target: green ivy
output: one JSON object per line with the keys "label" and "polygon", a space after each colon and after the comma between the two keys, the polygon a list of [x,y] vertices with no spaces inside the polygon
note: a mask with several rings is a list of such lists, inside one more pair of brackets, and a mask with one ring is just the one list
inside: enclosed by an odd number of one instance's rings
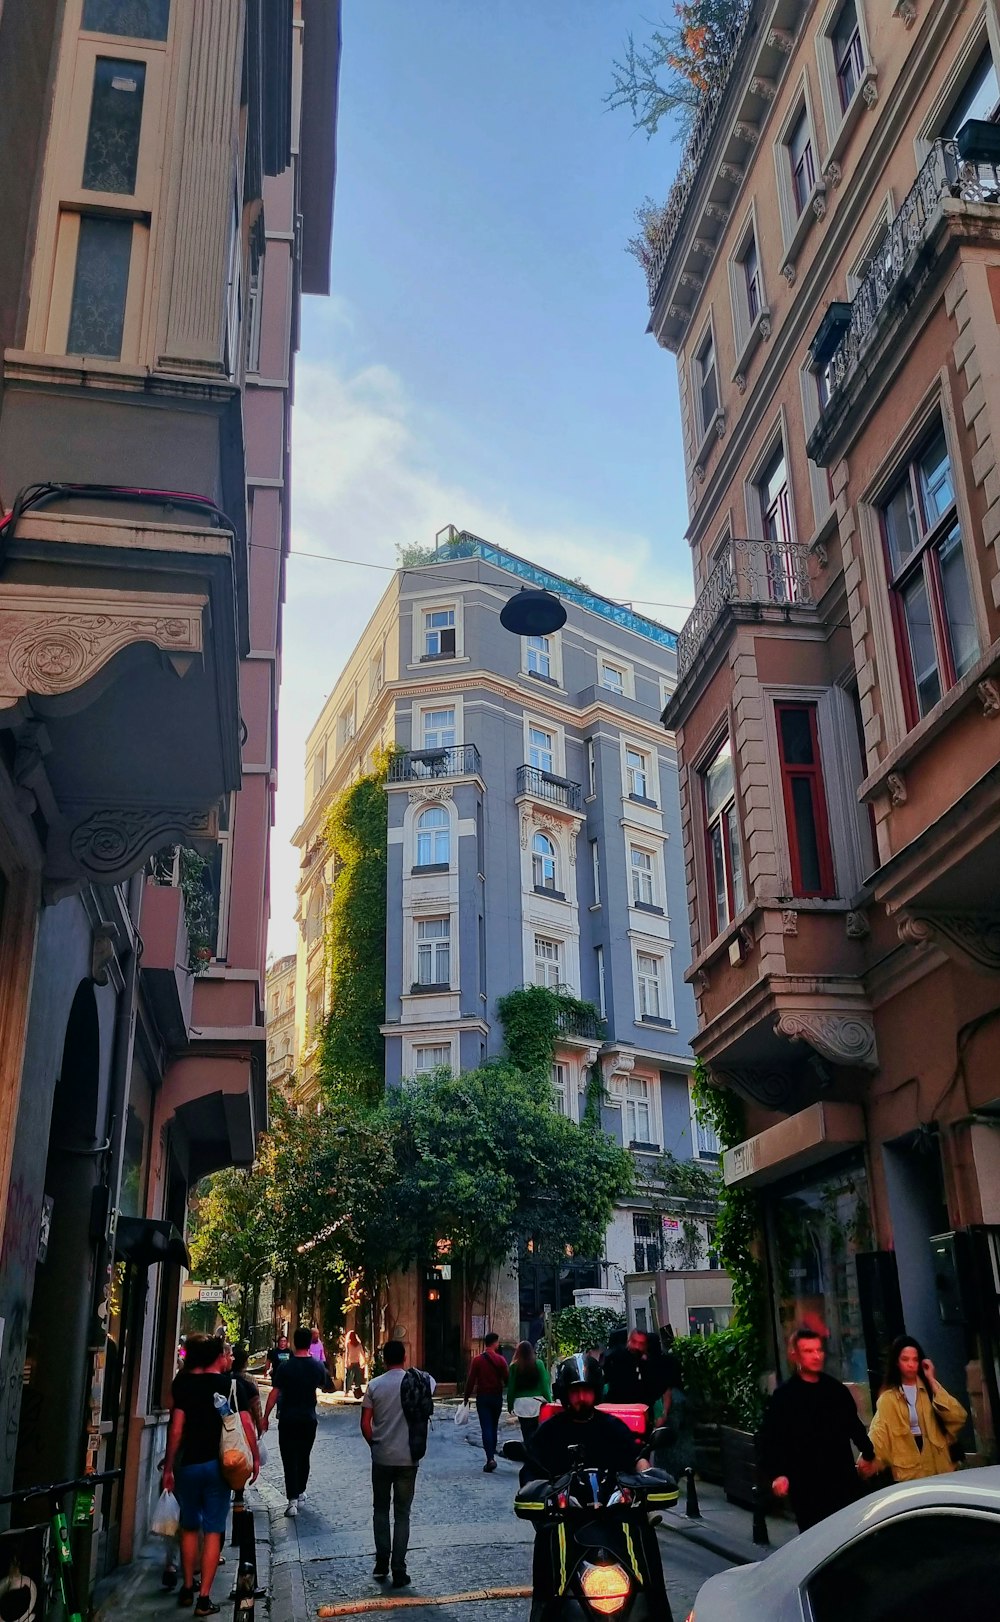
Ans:
{"label": "green ivy", "polygon": [[681,1363],[684,1390],[694,1409],[694,1420],[699,1423],[730,1425],[755,1432],[761,1422],[765,1400],[761,1387],[758,1363],[759,1341],[754,1331],[746,1326],[734,1326],[707,1336],[679,1336],[674,1339],[671,1349]]}
{"label": "green ivy", "polygon": [[321,1043],[318,1072],[328,1098],[346,1092],[368,1106],[379,1102],[384,1092],[384,1040],[380,1031],[385,1009],[385,951],[387,871],[387,800],[385,787],[392,750],[379,755],[373,772],[357,780],[332,803],[322,830],[336,873],[326,924],[326,947],[329,990],[329,1012]]}
{"label": "green ivy", "polygon": [[[755,1378],[764,1370],[768,1310],[765,1269],[761,1260],[762,1215],[759,1197],[753,1190],[730,1187],[720,1181],[718,1192],[719,1207],[715,1230],[716,1248],[733,1284],[734,1328],[745,1334],[743,1349]],[[713,1085],[707,1067],[698,1059],[694,1070],[693,1093],[696,1116],[702,1123],[713,1127],[724,1149],[743,1141],[746,1135],[744,1104],[732,1090]]]}
{"label": "green ivy", "polygon": [[557,1357],[565,1357],[577,1352],[606,1347],[610,1335],[614,1330],[626,1328],[625,1315],[610,1308],[593,1307],[589,1308],[567,1307],[553,1314],[550,1321],[552,1352]]}
{"label": "green ivy", "polygon": [[554,1058],[557,1044],[562,1031],[594,1031],[595,1039],[603,1040],[605,1027],[599,1011],[593,1004],[577,998],[562,988],[555,989],[536,985],[529,985],[513,991],[498,999],[497,1012],[503,1027],[508,1056],[517,1068],[528,1073],[548,1072]]}

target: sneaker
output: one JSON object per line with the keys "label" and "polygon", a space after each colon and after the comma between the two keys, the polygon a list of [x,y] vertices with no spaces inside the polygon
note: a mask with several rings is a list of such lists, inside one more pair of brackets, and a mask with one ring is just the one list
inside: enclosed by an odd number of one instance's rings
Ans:
{"label": "sneaker", "polygon": [[297,1501],[300,1505],[306,1502],[307,1495],[306,1491],[302,1491],[298,1496]]}
{"label": "sneaker", "polygon": [[389,1567],[388,1563],[376,1562],[372,1575],[375,1580],[385,1580],[389,1575]]}
{"label": "sneaker", "polygon": [[404,1568],[403,1570],[392,1572],[391,1580],[393,1588],[398,1588],[408,1586],[412,1583],[412,1578]]}
{"label": "sneaker", "polygon": [[487,1461],[483,1468],[484,1473],[489,1473],[494,1471],[498,1468],[496,1458]]}
{"label": "sneaker", "polygon": [[298,1509],[297,1503],[293,1500],[289,1500],[286,1509],[284,1513],[286,1517],[293,1518],[297,1517]]}

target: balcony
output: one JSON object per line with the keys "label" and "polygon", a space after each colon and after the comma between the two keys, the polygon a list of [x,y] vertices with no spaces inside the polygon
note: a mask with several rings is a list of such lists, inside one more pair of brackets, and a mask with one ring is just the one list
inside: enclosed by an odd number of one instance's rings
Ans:
{"label": "balcony", "polygon": [[592,1042],[603,1042],[606,1035],[606,1021],[595,1014],[586,1014],[582,1011],[561,1009],[557,1014],[557,1030],[560,1036],[570,1039],[576,1039]]}
{"label": "balcony", "polygon": [[528,797],[554,808],[582,815],[582,789],[580,784],[564,779],[546,771],[527,765],[517,767],[516,782],[516,797]]}
{"label": "balcony", "polygon": [[390,762],[388,776],[389,784],[454,777],[482,776],[480,753],[475,745],[456,745],[444,748],[409,751],[394,756]]}
{"label": "balcony", "polygon": [[1000,168],[996,162],[962,156],[962,134],[957,140],[939,141],[934,145],[896,216],[849,308],[850,314],[842,338],[828,361],[828,404],[808,443],[809,458],[825,466],[830,460],[833,435],[852,411],[851,383],[856,378],[868,388],[870,367],[859,377],[861,367],[894,325],[893,317],[902,317],[910,308],[917,286],[925,280],[932,260],[935,241],[948,213],[949,201],[978,206],[1000,204]]}
{"label": "balcony", "polygon": [[708,579],[678,637],[678,680],[683,680],[716,628],[724,618],[762,617],[767,610],[787,611],[814,606],[808,563],[808,548],[796,542],[739,539],[732,541]]}

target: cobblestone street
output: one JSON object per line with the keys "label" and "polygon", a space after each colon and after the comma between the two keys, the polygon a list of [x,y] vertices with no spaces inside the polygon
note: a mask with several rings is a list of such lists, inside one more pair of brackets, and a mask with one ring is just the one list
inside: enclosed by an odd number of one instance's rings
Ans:
{"label": "cobblestone street", "polygon": [[[360,1435],[358,1409],[342,1404],[321,1407],[307,1502],[295,1520],[286,1518],[276,1431],[269,1432],[270,1457],[261,1477],[260,1493],[269,1510],[273,1540],[271,1622],[306,1622],[322,1605],[394,1595],[394,1590],[373,1580],[369,1452]],[[453,1423],[453,1409],[442,1409],[432,1422],[428,1451],[418,1474],[408,1564],[414,1583],[405,1595],[439,1596],[479,1589],[526,1585],[530,1579],[532,1529],[514,1518],[511,1506],[517,1479],[516,1467],[503,1461],[491,1476],[482,1473],[483,1454]],[[674,1534],[661,1536],[674,1622],[683,1622],[700,1584],[728,1562]],[[529,1601],[514,1599],[419,1607],[405,1611],[418,1622],[524,1622]],[[501,1436],[520,1434],[513,1428]]]}

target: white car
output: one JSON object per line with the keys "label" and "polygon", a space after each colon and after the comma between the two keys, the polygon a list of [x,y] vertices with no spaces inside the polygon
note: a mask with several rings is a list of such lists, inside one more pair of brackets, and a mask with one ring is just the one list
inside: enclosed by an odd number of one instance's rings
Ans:
{"label": "white car", "polygon": [[952,1622],[996,1622],[1000,1617],[1000,1466],[991,1466],[894,1485],[845,1508],[792,1540],[763,1561],[724,1571],[703,1584],[687,1622]]}

